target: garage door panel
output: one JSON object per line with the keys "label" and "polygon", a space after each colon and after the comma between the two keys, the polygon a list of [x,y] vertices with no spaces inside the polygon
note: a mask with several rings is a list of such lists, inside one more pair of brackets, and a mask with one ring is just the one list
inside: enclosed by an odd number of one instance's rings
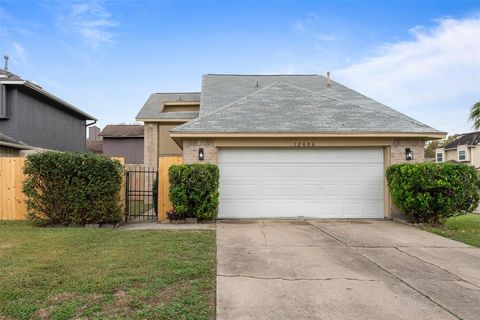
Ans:
{"label": "garage door panel", "polygon": [[244,218],[277,217],[295,217],[299,216],[325,218],[383,218],[383,186],[384,172],[382,148],[319,148],[317,149],[219,149],[220,183],[220,217]]}

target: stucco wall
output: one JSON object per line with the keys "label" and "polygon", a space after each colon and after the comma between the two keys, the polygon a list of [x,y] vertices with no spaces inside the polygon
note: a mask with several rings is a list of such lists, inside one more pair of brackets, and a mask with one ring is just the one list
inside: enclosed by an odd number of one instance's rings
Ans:
{"label": "stucco wall", "polygon": [[[405,149],[409,148],[413,150],[414,158],[411,162],[413,163],[424,162],[424,141],[417,139],[399,139],[397,140],[385,140],[383,143],[378,141],[378,145],[390,146],[391,153],[390,158],[390,163],[394,164],[406,162],[405,157]],[[217,159],[217,152],[216,143],[211,139],[196,140],[192,139],[184,140],[183,147],[184,163],[199,163],[198,156],[198,151],[200,147],[204,148],[205,158],[203,162],[216,163]],[[343,143],[342,146],[352,145],[353,146],[360,146],[357,140],[350,143]],[[371,146],[369,140],[365,140],[365,146]],[[237,140],[236,142],[231,144],[235,146],[242,145]],[[266,146],[272,146],[272,142],[265,142]],[[252,146],[259,147],[259,145],[251,141]],[[221,145],[226,146],[225,141],[222,141]],[[248,145],[242,144],[246,147]]]}
{"label": "stucco wall", "polygon": [[184,123],[185,122],[144,122],[144,162],[145,166],[156,169],[158,165],[158,158],[161,156],[178,155],[182,155],[183,151],[170,137],[169,131],[173,128]]}

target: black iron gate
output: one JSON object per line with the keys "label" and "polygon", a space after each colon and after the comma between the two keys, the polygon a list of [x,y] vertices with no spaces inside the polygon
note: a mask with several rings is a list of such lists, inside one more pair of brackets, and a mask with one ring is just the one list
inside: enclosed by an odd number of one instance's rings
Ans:
{"label": "black iron gate", "polygon": [[157,220],[158,186],[158,172],[153,169],[144,168],[140,167],[136,167],[131,170],[126,171],[126,183],[125,187],[126,191],[126,208],[125,206],[126,221],[148,221]]}

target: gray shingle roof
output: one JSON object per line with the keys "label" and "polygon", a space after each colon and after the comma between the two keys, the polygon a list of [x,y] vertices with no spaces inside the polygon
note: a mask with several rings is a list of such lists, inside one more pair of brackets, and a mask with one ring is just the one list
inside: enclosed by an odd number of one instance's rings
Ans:
{"label": "gray shingle roof", "polygon": [[446,149],[452,149],[462,145],[479,145],[480,143],[480,131],[476,131],[478,132],[473,132],[461,135],[459,138],[451,142],[444,147]]}
{"label": "gray shingle roof", "polygon": [[200,102],[200,92],[185,92],[183,93],[157,93],[151,94],[149,98],[139,112],[136,117],[137,120],[146,119],[193,119],[198,117],[198,112],[185,111],[175,112],[167,112],[163,113],[164,103],[167,102],[174,102],[178,101],[189,102]]}
{"label": "gray shingle roof", "polygon": [[144,137],[144,125],[108,125],[100,132],[99,136],[104,137],[120,138],[133,137]]}
{"label": "gray shingle roof", "polygon": [[172,132],[201,132],[220,133],[293,132],[303,133],[312,132],[391,132],[426,133],[442,133],[426,125],[360,94],[333,81],[329,88],[326,84],[326,78],[316,75],[245,76],[227,75],[205,75],[203,79],[200,117],[173,129]]}

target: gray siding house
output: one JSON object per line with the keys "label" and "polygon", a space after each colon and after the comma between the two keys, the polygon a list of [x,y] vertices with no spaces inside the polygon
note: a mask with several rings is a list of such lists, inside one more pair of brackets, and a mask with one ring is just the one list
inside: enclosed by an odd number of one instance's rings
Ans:
{"label": "gray siding house", "polygon": [[63,151],[69,151],[86,152],[86,134],[87,120],[97,120],[92,116],[46,91],[36,84],[25,80],[5,70],[0,69],[0,132],[20,143],[36,148]]}
{"label": "gray siding house", "polygon": [[112,157],[123,157],[125,160],[125,164],[144,164],[144,125],[107,125],[101,132],[99,136],[103,138],[103,154]]}

